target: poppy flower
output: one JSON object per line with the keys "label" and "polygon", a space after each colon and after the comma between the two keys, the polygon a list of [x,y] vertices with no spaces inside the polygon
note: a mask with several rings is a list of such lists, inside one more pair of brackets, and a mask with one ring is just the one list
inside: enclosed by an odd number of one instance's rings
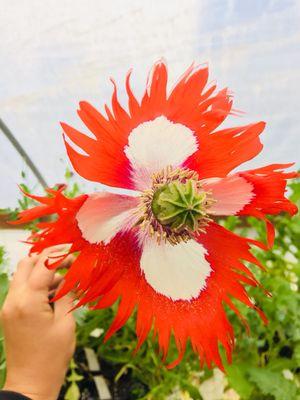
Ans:
{"label": "poppy flower", "polygon": [[[81,102],[77,113],[91,134],[87,135],[64,123],[62,125],[67,153],[76,172],[88,180],[127,190],[121,194],[102,192],[81,195],[72,199],[63,195],[64,186],[47,190],[47,197],[26,194],[41,204],[37,207],[21,212],[17,224],[56,213],[57,219],[39,223],[40,230],[31,236],[32,252],[40,252],[48,246],[66,243],[71,244],[70,253],[80,252],[65,276],[65,283],[55,298],[59,298],[73,289],[78,293],[78,306],[89,304],[92,309],[103,309],[119,301],[116,316],[105,336],[105,341],[124,325],[136,309],[137,350],[141,346],[151,330],[157,339],[159,350],[163,360],[167,357],[170,339],[174,335],[179,357],[168,365],[172,368],[182,360],[188,340],[202,365],[223,367],[219,349],[220,344],[224,347],[230,363],[234,342],[234,332],[224,310],[224,304],[245,320],[232,301],[233,297],[256,311],[266,323],[266,317],[249,297],[243,284],[259,287],[259,283],[244,261],[263,267],[251,252],[251,246],[258,246],[266,250],[274,241],[274,228],[265,215],[274,215],[284,211],[292,215],[298,210],[284,195],[288,178],[296,177],[297,173],[284,171],[293,164],[276,164],[235,173],[235,168],[256,156],[263,148],[259,137],[265,126],[264,121],[231,128],[218,128],[228,115],[237,113],[232,109],[232,97],[226,88],[217,92],[215,85],[207,86],[208,70],[206,66],[190,66],[171,91],[167,91],[167,69],[164,62],[158,62],[152,68],[143,97],[139,103],[131,90],[129,73],[126,79],[128,110],[124,109],[119,102],[115,82],[110,108],[105,106],[106,117],[87,102]],[[253,239],[240,237],[218,224],[218,216],[255,216],[266,221],[268,246]],[[48,267],[58,267],[61,258]]]}

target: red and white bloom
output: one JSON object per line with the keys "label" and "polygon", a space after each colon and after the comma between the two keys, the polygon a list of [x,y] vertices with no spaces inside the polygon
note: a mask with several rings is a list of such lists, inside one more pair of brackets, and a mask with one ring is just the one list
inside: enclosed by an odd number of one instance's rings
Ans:
{"label": "red and white bloom", "polygon": [[86,179],[115,187],[132,190],[132,195],[123,195],[100,192],[71,199],[64,196],[62,187],[57,190],[49,189],[47,197],[29,196],[41,203],[38,207],[22,212],[17,223],[23,223],[45,215],[57,214],[56,221],[39,223],[40,232],[32,234],[32,252],[39,252],[48,246],[65,243],[71,243],[70,252],[80,253],[66,275],[64,284],[57,297],[61,297],[71,290],[77,290],[80,305],[87,304],[96,309],[108,307],[119,300],[118,312],[106,335],[106,339],[123,326],[136,307],[137,311],[136,335],[138,349],[153,328],[163,360],[167,356],[170,337],[174,334],[179,354],[170,367],[174,366],[182,359],[188,339],[202,364],[222,366],[218,348],[219,343],[223,344],[230,362],[235,335],[223,308],[224,303],[240,314],[230,299],[235,298],[259,312],[265,322],[265,316],[248,297],[244,284],[259,286],[253,274],[242,262],[247,261],[262,267],[250,251],[251,245],[267,248],[255,240],[239,237],[216,223],[216,216],[251,215],[266,221],[268,230],[268,245],[273,245],[274,229],[265,214],[276,214],[285,211],[293,215],[298,210],[284,195],[287,179],[295,177],[296,173],[283,171],[292,164],[281,165],[277,164],[241,172],[232,172],[236,167],[257,155],[263,149],[259,137],[265,126],[264,122],[223,129],[217,128],[232,111],[232,100],[227,90],[216,91],[215,85],[207,88],[208,68],[191,66],[171,91],[167,94],[167,68],[163,62],[157,62],[151,71],[144,96],[140,103],[131,92],[128,73],[126,81],[129,111],[125,111],[119,103],[115,84],[112,99],[112,109],[105,107],[106,117],[86,102],[81,102],[78,115],[93,135],[88,136],[66,124],[62,124],[67,152],[76,171]]}

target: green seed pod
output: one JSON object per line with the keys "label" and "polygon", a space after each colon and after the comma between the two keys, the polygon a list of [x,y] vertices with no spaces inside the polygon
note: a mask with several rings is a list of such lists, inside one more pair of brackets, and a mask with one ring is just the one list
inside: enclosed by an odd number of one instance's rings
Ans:
{"label": "green seed pod", "polygon": [[155,217],[159,223],[165,226],[169,226],[172,230],[179,231],[183,229],[187,229],[192,231],[196,231],[202,218],[206,216],[207,193],[198,189],[196,181],[192,180],[188,180],[184,183],[178,181],[174,181],[163,186],[157,190],[154,194],[152,202],[152,210]]}

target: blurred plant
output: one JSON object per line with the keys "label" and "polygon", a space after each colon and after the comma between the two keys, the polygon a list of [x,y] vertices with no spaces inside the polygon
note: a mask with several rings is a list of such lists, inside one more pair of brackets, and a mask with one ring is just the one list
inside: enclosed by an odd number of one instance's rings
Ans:
{"label": "blurred plant", "polygon": [[[233,363],[226,366],[226,377],[222,375],[223,399],[258,400],[295,400],[300,398],[300,320],[299,316],[300,296],[298,285],[298,278],[300,271],[300,251],[299,247],[300,237],[300,214],[291,219],[283,214],[271,218],[275,224],[277,232],[275,244],[272,250],[266,253],[259,250],[252,249],[267,268],[267,272],[254,270],[256,275],[266,290],[272,293],[271,298],[258,288],[250,288],[249,292],[254,294],[258,304],[265,312],[269,319],[269,324],[265,327],[254,312],[236,303],[237,307],[242,310],[248,321],[250,329],[249,335],[234,313],[227,311],[236,333],[237,340]],[[129,320],[126,325],[104,345],[99,344],[102,329],[106,330],[110,324],[115,313],[116,305],[109,309],[94,311],[81,311],[78,320],[78,347],[92,347],[103,361],[114,370],[114,379],[116,383],[125,378],[133,382],[130,399],[195,399],[212,400],[217,398],[206,394],[204,385],[215,385],[215,371],[200,370],[199,363],[192,351],[188,349],[183,362],[173,370],[167,370],[161,361],[155,345],[151,339],[147,340],[140,351],[135,356],[133,353],[136,345],[134,317]],[[246,236],[258,235],[260,241],[265,239],[264,227],[262,223],[252,219],[251,223],[255,229],[249,227],[249,219],[240,222],[233,216],[222,222],[229,229],[239,232]],[[68,399],[75,399],[78,394],[76,365],[72,364],[69,379]],[[69,184],[67,193],[71,198],[80,192],[78,185],[73,182],[72,172],[66,171],[66,178]],[[300,205],[300,181],[295,181],[289,187],[291,199]],[[6,274],[0,273],[0,306],[7,291],[8,280]],[[0,385],[4,376],[4,361],[3,356],[0,360]],[[18,206],[23,209],[30,205],[22,198]],[[170,349],[170,358],[175,358],[175,346],[173,342]],[[3,248],[0,252],[0,266],[3,261]],[[0,354],[2,354],[2,340],[0,335]]]}
{"label": "blurred plant", "polygon": [[[5,266],[6,266],[5,251],[3,246],[0,246],[0,310],[4,302],[8,289],[8,275]],[[0,388],[3,386],[5,377],[6,367],[4,351],[3,342],[3,334],[0,326]]]}
{"label": "blurred plant", "polygon": [[[5,214],[3,215],[8,216],[8,219],[16,219],[17,217],[18,212],[22,210],[25,210],[31,207],[35,204],[33,200],[23,195],[21,195],[17,200],[17,207],[13,208],[10,208],[0,209],[0,214]],[[27,176],[25,172],[26,171],[21,171],[21,182],[19,185],[20,189],[25,192],[30,193],[36,188],[31,188],[27,182]],[[29,224],[25,227],[28,229],[32,229],[34,228],[34,224]],[[21,190],[20,193],[22,193]]]}
{"label": "blurred plant", "polygon": [[64,395],[65,400],[79,400],[80,398],[80,393],[79,388],[77,383],[81,381],[84,378],[76,372],[77,366],[74,360],[75,359],[72,359],[70,365],[70,372],[66,379],[69,385],[67,390],[65,396]]}
{"label": "blurred plant", "polygon": [[68,197],[72,198],[75,197],[81,193],[80,187],[79,187],[78,183],[74,181],[74,173],[70,170],[67,168],[65,172],[65,181],[67,185],[67,187],[65,193]]}

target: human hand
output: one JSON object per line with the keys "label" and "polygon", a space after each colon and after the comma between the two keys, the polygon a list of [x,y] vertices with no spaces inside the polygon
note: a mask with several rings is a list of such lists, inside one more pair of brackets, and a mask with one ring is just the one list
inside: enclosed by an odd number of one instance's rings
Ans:
{"label": "human hand", "polygon": [[[71,307],[72,300],[70,296],[66,296],[54,303],[54,309],[49,305],[49,295],[53,294],[63,279],[63,277],[46,268],[44,264],[47,259],[65,251],[65,246],[56,246],[45,250],[39,255],[27,257],[20,261],[11,283],[9,291],[1,312],[1,320],[4,334],[7,365],[7,375],[4,389],[18,392],[34,400],[53,400],[57,398],[71,358],[75,348],[75,322],[72,313],[68,313]],[[69,256],[65,259],[63,267],[67,267],[73,260]]]}

